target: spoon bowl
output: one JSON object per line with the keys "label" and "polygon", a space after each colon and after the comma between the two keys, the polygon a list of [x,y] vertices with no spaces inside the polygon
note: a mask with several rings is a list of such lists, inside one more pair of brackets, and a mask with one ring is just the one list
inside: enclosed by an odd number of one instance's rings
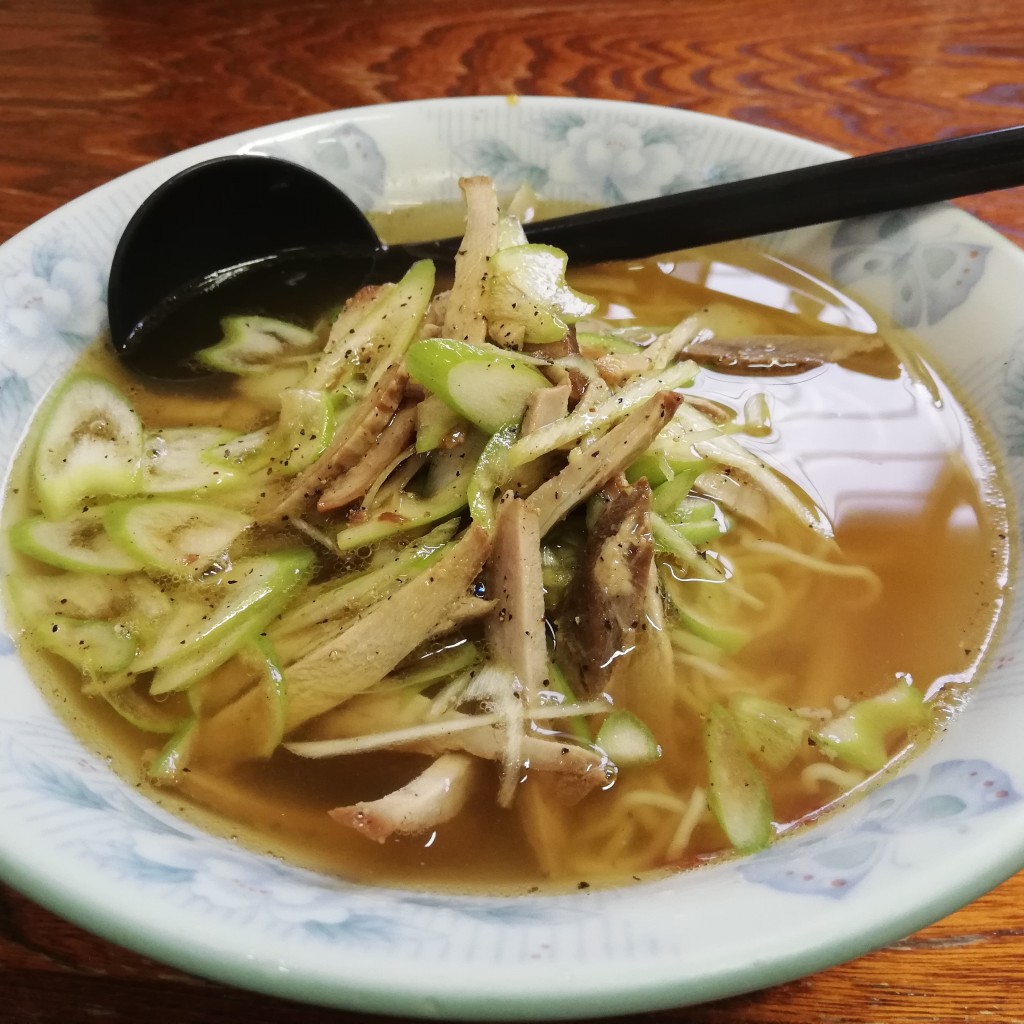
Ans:
{"label": "spoon bowl", "polygon": [[[147,198],[129,221],[114,252],[110,273],[109,325],[115,348],[133,368],[158,377],[188,377],[199,373],[188,360],[196,350],[218,340],[218,320],[226,310],[252,307],[263,294],[278,295],[282,311],[307,308],[321,297],[326,275],[342,270],[343,276],[333,284],[345,288],[347,261],[327,263],[308,254],[343,239],[351,246],[352,274],[362,279],[382,246],[373,228],[358,207],[345,194],[320,175],[296,163],[270,158],[227,156],[199,163],[170,178]],[[307,253],[302,263],[281,255]]]}

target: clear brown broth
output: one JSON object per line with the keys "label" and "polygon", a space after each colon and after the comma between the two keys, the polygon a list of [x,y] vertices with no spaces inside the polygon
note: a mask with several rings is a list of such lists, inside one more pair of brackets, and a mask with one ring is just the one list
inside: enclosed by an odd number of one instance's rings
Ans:
{"label": "clear brown broth", "polygon": [[[860,605],[840,585],[818,580],[804,597],[798,623],[755,640],[735,656],[739,668],[802,680],[787,703],[829,707],[837,696],[853,700],[879,692],[904,672],[951,710],[974,679],[999,616],[1008,565],[1007,518],[989,448],[950,391],[933,373],[922,384],[889,351],[793,377],[755,378],[705,372],[699,384],[702,394],[738,408],[753,391],[767,392],[775,410],[772,436],[744,442],[811,495],[829,516],[847,560],[873,569],[884,585],[876,603]],[[405,754],[379,754],[310,762],[280,751],[267,763],[251,763],[222,778],[195,769],[179,791],[152,791],[140,766],[152,753],[153,739],[128,727],[105,706],[81,696],[74,676],[49,656],[26,650],[34,674],[73,728],[110,757],[116,769],[177,812],[252,848],[356,880],[428,888],[516,891],[532,886],[622,883],[634,874],[623,859],[580,868],[568,841],[558,838],[565,864],[553,878],[539,867],[517,812],[497,809],[493,792],[481,789],[461,816],[431,834],[375,844],[331,822],[325,811],[339,805],[377,797],[407,782],[427,760]],[[805,335],[875,328],[870,314],[806,272],[741,245],[713,247],[672,260],[580,271],[573,283],[601,299],[605,313],[628,323],[667,324],[712,301],[720,306],[720,332]],[[260,414],[215,385],[189,393],[145,389],[124,377],[104,348],[96,347],[85,359],[128,389],[145,422],[167,425],[211,422],[246,430]],[[681,721],[663,765],[635,773],[631,784],[645,786],[645,773],[663,773],[683,796],[701,781],[699,719]],[[772,784],[776,819],[783,824],[803,820],[829,802],[832,793],[807,794],[791,779]],[[431,224],[406,211],[380,221],[382,232],[393,240],[452,230],[450,210],[433,211]],[[562,815],[565,836],[593,834],[611,796],[598,792]],[[688,866],[722,849],[723,838],[713,823],[699,825],[686,855],[671,867]],[[8,522],[19,503],[8,500]],[[900,347],[906,341],[894,333],[886,334]]]}

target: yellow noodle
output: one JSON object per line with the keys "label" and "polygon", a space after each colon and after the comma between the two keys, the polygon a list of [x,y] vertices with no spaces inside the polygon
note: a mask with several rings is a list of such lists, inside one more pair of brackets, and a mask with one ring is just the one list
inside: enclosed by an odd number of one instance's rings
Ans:
{"label": "yellow noodle", "polygon": [[665,851],[666,860],[677,860],[684,853],[690,842],[694,831],[708,811],[706,794],[704,788],[697,786],[693,791],[676,830]]}
{"label": "yellow noodle", "polygon": [[828,783],[843,791],[850,790],[866,778],[866,773],[853,769],[845,770],[829,762],[817,762],[807,766],[802,770],[800,778],[801,784],[805,791],[814,793],[819,791],[822,783]]}

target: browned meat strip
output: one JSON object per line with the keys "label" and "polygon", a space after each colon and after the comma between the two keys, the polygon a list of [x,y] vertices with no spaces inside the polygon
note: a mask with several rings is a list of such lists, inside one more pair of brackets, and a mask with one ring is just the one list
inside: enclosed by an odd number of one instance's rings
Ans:
{"label": "browned meat strip", "polygon": [[604,689],[617,655],[632,647],[643,622],[654,549],[649,523],[651,492],[647,479],[641,479],[634,486],[625,488],[608,502],[591,529],[579,567],[563,601],[558,617],[557,647],[559,662],[579,693],[593,695]]}
{"label": "browned meat strip", "polygon": [[[596,749],[557,739],[527,734],[523,739],[521,750],[523,768],[528,772],[543,774],[557,781],[555,792],[560,800],[567,804],[572,804],[594,790],[605,788],[614,780],[615,770]],[[492,726],[478,729],[466,730],[416,744],[409,748],[432,754],[444,751],[460,751],[478,758],[495,761],[501,760],[504,744],[500,730]]]}
{"label": "browned meat strip", "polygon": [[571,389],[569,383],[554,387],[539,387],[529,396],[520,430],[520,436],[526,436],[541,427],[567,416]]}
{"label": "browned meat strip", "polygon": [[352,624],[346,626],[337,637],[320,645],[290,666],[285,674],[288,690],[287,727],[289,731],[340,704],[357,693],[368,689],[391,671],[448,618],[452,606],[462,598],[482,568],[490,550],[490,541],[484,530],[474,525],[467,529],[460,540],[435,564],[374,605]]}
{"label": "browned meat strip", "polygon": [[386,371],[342,426],[334,440],[316,461],[296,476],[276,508],[276,513],[283,516],[298,512],[305,503],[316,498],[327,484],[351,468],[364,456],[400,406],[405,392],[408,376],[402,367],[394,367]]}
{"label": "browned meat strip", "polygon": [[681,351],[688,357],[721,370],[737,373],[794,373],[814,368],[825,363],[838,362],[859,354],[878,349],[883,342],[874,335],[766,336],[743,338],[721,338],[702,332]]}
{"label": "browned meat strip", "polygon": [[358,461],[325,489],[316,503],[318,511],[325,512],[340,508],[362,498],[373,483],[410,443],[415,433],[416,425],[416,406],[411,406],[397,412],[390,422],[386,425],[372,445]]}
{"label": "browned meat strip", "polygon": [[654,438],[672,418],[682,401],[678,393],[666,391],[658,394],[643,406],[633,410],[594,444],[585,450],[574,450],[566,467],[535,490],[527,501],[528,506],[538,513],[541,537],[575,507],[615,477],[649,447]]}
{"label": "browned meat strip", "polygon": [[544,616],[544,594],[539,531],[536,514],[528,510],[523,500],[507,496],[499,507],[491,557],[488,566],[488,590],[496,600],[496,607],[486,622],[486,634],[491,656],[512,670],[523,688],[522,699],[527,700],[542,689],[547,675],[547,653]]}
{"label": "browned meat strip", "polygon": [[453,752],[444,754],[419,775],[404,786],[379,799],[336,808],[328,812],[331,818],[340,824],[354,828],[368,838],[382,843],[393,834],[410,835],[425,832],[452,819],[461,811],[471,793],[472,784],[479,762],[468,754]]}
{"label": "browned meat strip", "polygon": [[477,622],[491,615],[497,604],[495,600],[478,597],[467,593],[452,602],[447,608],[443,619],[434,626],[429,635],[429,639],[440,638],[467,624]]}
{"label": "browned meat strip", "polygon": [[[550,423],[563,418],[568,414],[568,405],[572,389],[568,383],[559,386],[538,388],[529,398],[520,430],[520,436],[525,436]],[[559,456],[554,453],[548,453],[519,467],[508,482],[509,488],[518,496],[528,496],[559,468]]]}
{"label": "browned meat strip", "polygon": [[381,289],[381,285],[377,284],[372,284],[363,286],[349,298],[345,302],[343,306],[344,311],[357,310],[366,308],[374,301]]}
{"label": "browned meat strip", "polygon": [[466,228],[461,247],[456,256],[454,282],[445,307],[445,316],[442,331],[444,337],[461,339],[474,344],[481,344],[486,339],[488,324],[482,312],[490,275],[490,261],[496,248],[499,216],[497,196],[493,182],[485,176],[461,178],[458,183],[466,201]]}
{"label": "browned meat strip", "polygon": [[526,350],[529,354],[552,360],[580,354],[580,348],[576,338],[575,326],[571,324],[564,337],[560,341],[544,344],[526,346]]}
{"label": "browned meat strip", "polygon": [[642,352],[628,354],[612,353],[603,355],[596,359],[595,364],[602,379],[607,383],[615,387],[620,387],[631,377],[650,370],[650,358]]}
{"label": "browned meat strip", "polygon": [[589,382],[588,377],[578,368],[557,363],[553,363],[547,366],[540,368],[546,377],[556,386],[568,385],[570,389],[570,404],[574,406],[581,400]]}

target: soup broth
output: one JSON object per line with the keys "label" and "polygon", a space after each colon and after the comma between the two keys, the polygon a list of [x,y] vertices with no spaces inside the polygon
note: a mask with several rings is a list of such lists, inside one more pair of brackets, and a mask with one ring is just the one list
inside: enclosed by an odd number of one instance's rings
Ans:
{"label": "soup broth", "polygon": [[[498,806],[499,770],[486,764],[459,813],[445,822],[379,843],[328,816],[332,809],[376,800],[403,786],[438,759],[438,749],[390,749],[311,758],[285,748],[221,768],[200,759],[159,786],[147,771],[168,738],[136,728],[89,688],[70,664],[34,640],[24,601],[12,601],[30,671],[75,730],[113,760],[115,768],[174,810],[255,849],[355,880],[385,884],[511,892],[533,887],[615,884],[693,865],[730,851],[721,818],[709,808],[709,706],[737,709],[743,693],[777,702],[808,724],[784,766],[774,768],[747,751],[764,782],[776,833],[811,819],[877,774],[822,748],[829,726],[861,703],[906,685],[927,698],[925,717],[886,732],[886,764],[906,756],[949,720],[974,681],[998,621],[1009,566],[1007,516],[992,455],[955,396],[906,337],[804,270],[744,246],[727,244],[664,259],[570,271],[569,282],[599,302],[592,318],[642,343],[696,311],[717,338],[883,338],[884,345],[808,369],[736,373],[703,366],[689,395],[712,423],[725,423],[811,514],[803,519],[759,488],[750,504],[735,506],[731,486],[744,472],[726,467],[690,506],[730,529],[701,544],[701,560],[722,571],[704,579],[667,555],[654,560],[665,622],[644,605],[644,620],[604,676],[616,710],[632,711],[656,746],[581,797],[567,800],[559,784],[520,754],[510,806]],[[282,388],[295,380],[291,369],[180,388],[148,384],[128,376],[100,343],[84,356],[81,368],[111,381],[127,395],[144,425],[164,427],[209,425],[241,433],[264,425]],[[545,583],[552,598],[548,621],[556,660],[568,648],[565,604],[580,571],[582,541],[563,525],[551,529]],[[340,557],[326,553],[322,537],[290,525],[251,534],[231,550],[235,559],[284,542],[313,550],[318,566],[313,586],[369,558],[365,549]],[[589,746],[606,711],[586,721],[538,719],[528,735]],[[486,626],[472,620],[436,642],[424,643],[398,669],[423,668],[422,655],[472,644],[486,653]],[[30,448],[19,457],[5,508],[8,526],[33,511]],[[452,212],[434,210],[428,227],[408,213],[380,218],[379,229],[392,240],[441,233]],[[331,711],[291,734],[309,744],[339,734]],[[60,572],[23,553],[12,555],[13,575],[38,577]],[[568,697],[550,680],[550,705],[599,697],[577,681]],[[373,698],[361,694],[343,707],[373,709]],[[420,697],[436,699],[444,680],[420,688]],[[265,630],[273,643],[283,637],[272,621]],[[568,518],[582,531],[581,511]]]}

